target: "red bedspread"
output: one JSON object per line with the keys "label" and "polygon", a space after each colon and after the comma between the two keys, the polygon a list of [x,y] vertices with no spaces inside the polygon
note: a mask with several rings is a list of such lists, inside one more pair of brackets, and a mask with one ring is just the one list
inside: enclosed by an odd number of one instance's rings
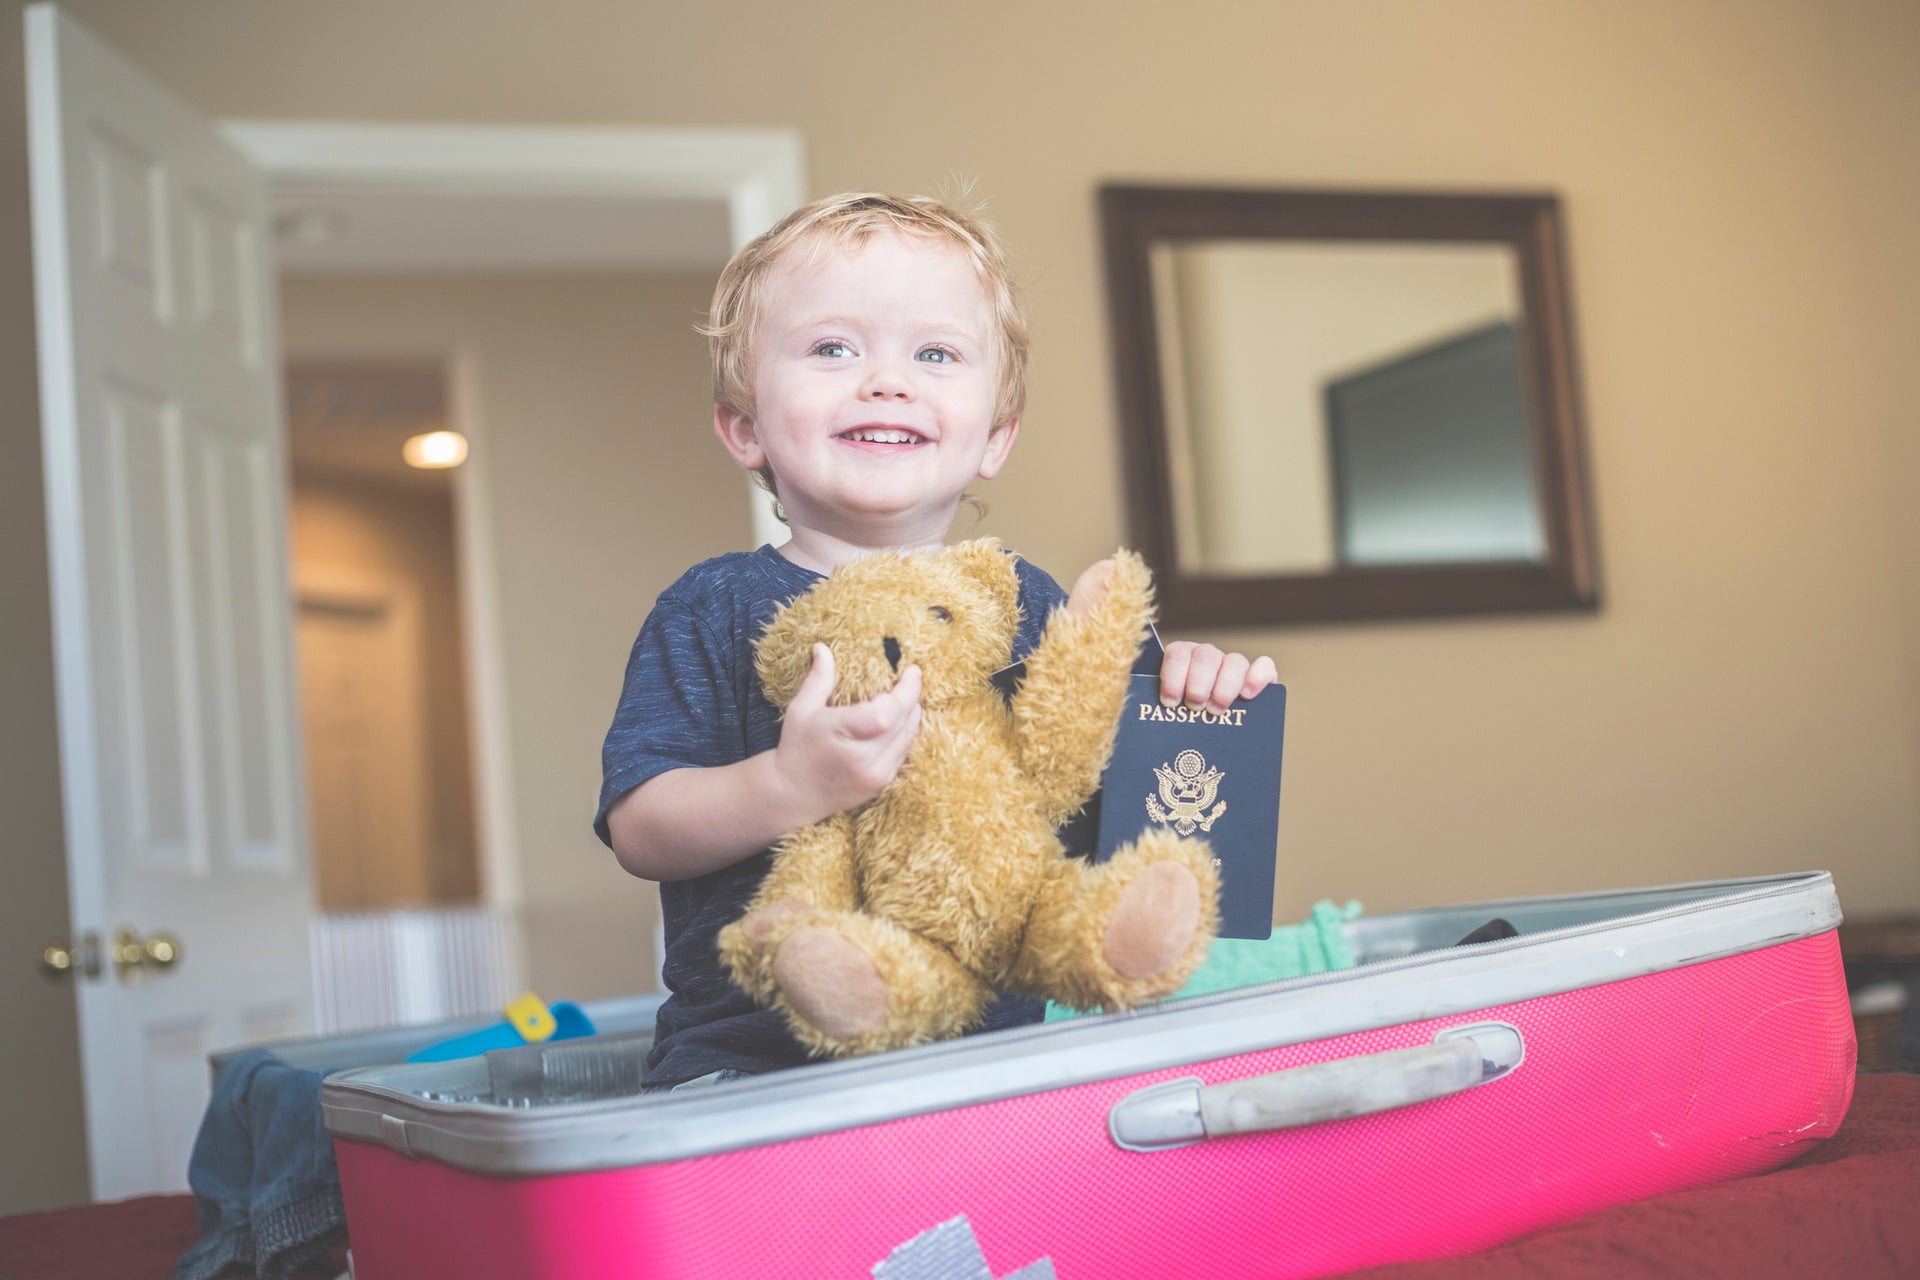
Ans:
{"label": "red bedspread", "polygon": [[[1834,1136],[1792,1165],[1771,1174],[1620,1206],[1470,1257],[1376,1268],[1355,1275],[1370,1280],[1601,1280],[1648,1275],[1699,1277],[1848,1277],[1853,1280],[1920,1275],[1920,1075],[1862,1075],[1847,1118]],[[7,1280],[164,1280],[197,1233],[192,1198],[170,1195],[0,1218],[0,1276]],[[1105,1280],[1063,1275],[1060,1280]]]}
{"label": "red bedspread", "polygon": [[1351,1274],[1369,1280],[1520,1280],[1533,1276],[1560,1280],[1610,1280],[1633,1276],[1852,1278],[1920,1277],[1920,1075],[1860,1075],[1848,1115],[1834,1136],[1794,1163],[1770,1174],[1667,1195],[1616,1207],[1465,1258],[1379,1267]]}

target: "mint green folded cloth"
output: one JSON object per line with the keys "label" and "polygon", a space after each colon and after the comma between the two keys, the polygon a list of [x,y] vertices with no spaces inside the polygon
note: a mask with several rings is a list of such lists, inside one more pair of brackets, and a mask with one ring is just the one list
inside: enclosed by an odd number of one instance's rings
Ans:
{"label": "mint green folded cloth", "polygon": [[[1344,922],[1358,917],[1363,910],[1357,901],[1349,901],[1342,907],[1325,899],[1315,904],[1308,919],[1299,925],[1276,926],[1268,940],[1216,938],[1204,963],[1172,998],[1178,999],[1354,967],[1356,962],[1344,931]],[[1045,1015],[1047,1022],[1077,1016],[1076,1011],[1048,1002]]]}

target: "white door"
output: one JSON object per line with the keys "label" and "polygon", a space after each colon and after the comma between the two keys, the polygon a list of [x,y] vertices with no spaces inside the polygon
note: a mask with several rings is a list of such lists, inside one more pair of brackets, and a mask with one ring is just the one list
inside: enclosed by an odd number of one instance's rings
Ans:
{"label": "white door", "polygon": [[[208,1090],[207,1052],[311,1026],[307,922],[310,900],[295,717],[278,363],[266,183],[209,125],[50,5],[26,11],[33,224],[46,486],[71,915],[76,942],[94,935],[103,951],[97,975],[75,975],[93,1189],[98,1199],[184,1188],[186,1160]],[[159,933],[179,940],[177,960],[162,945],[142,950]]]}

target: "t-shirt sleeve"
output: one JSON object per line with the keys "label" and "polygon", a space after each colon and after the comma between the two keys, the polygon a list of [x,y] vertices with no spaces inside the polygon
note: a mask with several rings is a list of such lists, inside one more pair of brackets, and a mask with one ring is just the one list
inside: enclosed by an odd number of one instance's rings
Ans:
{"label": "t-shirt sleeve", "polygon": [[736,762],[746,755],[730,648],[713,635],[708,626],[683,605],[662,600],[646,619],[630,653],[619,703],[603,746],[603,778],[594,827],[601,840],[611,845],[606,815],[613,804],[628,792],[658,774],[684,767],[712,767]]}
{"label": "t-shirt sleeve", "polygon": [[1068,594],[1048,573],[1021,557],[1016,563],[1020,586],[1021,623],[1016,636],[1013,659],[1020,662],[1036,646],[1054,609],[1067,603]]}

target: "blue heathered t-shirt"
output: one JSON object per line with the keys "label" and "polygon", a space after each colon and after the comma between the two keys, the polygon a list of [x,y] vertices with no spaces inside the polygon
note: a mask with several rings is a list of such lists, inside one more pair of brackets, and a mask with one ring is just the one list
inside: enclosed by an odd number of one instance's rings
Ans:
{"label": "blue heathered t-shirt", "polygon": [[[780,713],[766,700],[754,669],[752,644],[778,608],[819,581],[821,575],[795,564],[768,544],[753,552],[730,553],[698,564],[662,593],[641,629],[628,661],[621,698],[603,748],[603,782],[594,829],[610,844],[606,814],[619,797],[651,778],[673,769],[729,765],[778,745]],[[717,931],[742,916],[770,865],[770,850],[704,876],[660,883],[665,939],[663,975],[670,994],[660,1010],[645,1080],[649,1089],[668,1087],[725,1068],[754,1074],[805,1062],[808,1054],[792,1037],[779,1010],[758,1008],[732,982],[716,955]],[[1067,597],[1050,575],[1019,559],[1021,621],[1010,662],[1023,659],[1039,639],[1051,611]],[[1009,997],[988,1007],[983,1030],[1037,1022],[1045,1008],[1040,1000]]]}

